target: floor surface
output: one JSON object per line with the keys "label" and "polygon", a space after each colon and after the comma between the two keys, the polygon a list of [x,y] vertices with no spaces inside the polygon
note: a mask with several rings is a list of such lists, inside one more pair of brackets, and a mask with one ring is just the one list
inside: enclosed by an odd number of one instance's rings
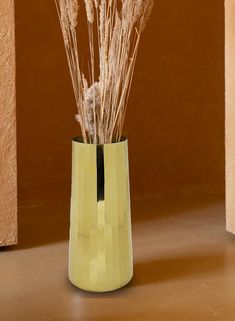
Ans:
{"label": "floor surface", "polygon": [[202,321],[206,320],[221,321],[235,321],[235,237],[225,232],[225,212],[223,199],[218,197],[207,197],[199,198],[185,197],[178,199],[163,199],[141,200],[134,201],[132,208],[134,251],[134,278],[128,286],[118,291],[102,294],[92,294],[77,289],[70,284],[67,277],[68,241],[68,205],[64,204],[38,206],[21,208],[19,215],[19,245],[11,248],[1,248],[0,253],[0,321],[128,321]]}

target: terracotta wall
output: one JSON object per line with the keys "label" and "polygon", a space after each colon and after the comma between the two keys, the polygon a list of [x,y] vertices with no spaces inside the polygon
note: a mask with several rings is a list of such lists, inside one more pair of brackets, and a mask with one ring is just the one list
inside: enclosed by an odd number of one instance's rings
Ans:
{"label": "terracotta wall", "polygon": [[234,173],[235,165],[235,126],[234,128],[235,120],[235,111],[234,107],[235,95],[235,59],[234,61],[235,53],[235,41],[234,37],[235,31],[235,0],[225,0],[226,8],[226,22],[225,26],[226,34],[225,40],[226,39],[226,82],[226,202],[227,230],[235,234],[235,177]]}
{"label": "terracotta wall", "polygon": [[0,3],[0,246],[16,243],[17,237],[17,196],[16,173],[16,144],[15,99],[15,55],[14,32],[14,0],[1,0]]}
{"label": "terracotta wall", "polygon": [[[192,193],[212,193],[224,191],[224,0],[157,0],[152,19],[147,28],[142,42],[126,122],[125,133],[129,138],[132,193],[133,197],[146,197],[165,194]],[[19,189],[20,203],[32,203],[68,199],[70,191],[71,138],[78,134],[78,126],[74,121],[75,107],[59,25],[53,0],[16,0],[17,61],[18,119]]]}

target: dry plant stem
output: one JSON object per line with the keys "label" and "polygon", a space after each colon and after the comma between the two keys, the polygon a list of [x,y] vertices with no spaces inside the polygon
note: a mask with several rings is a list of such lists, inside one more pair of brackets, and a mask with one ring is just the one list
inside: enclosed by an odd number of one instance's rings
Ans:
{"label": "dry plant stem", "polygon": [[[77,25],[78,5],[78,0],[55,0],[65,44],[66,53],[70,71],[78,113],[75,118],[81,124],[82,135],[85,143],[102,144],[116,142],[120,141],[122,134],[127,107],[140,40],[141,34],[148,19],[153,6],[153,0],[84,0],[87,19],[89,47],[88,75],[84,75],[81,71],[79,59],[77,37],[76,29]],[[98,58],[100,66],[95,66]]]}
{"label": "dry plant stem", "polygon": [[[76,49],[77,47],[77,40],[76,33],[74,28],[69,28],[68,24],[68,20],[64,21],[60,19],[60,23],[64,38],[65,44],[65,49],[68,62],[69,69],[71,77],[76,103],[80,114],[82,119],[84,119],[84,115],[83,111],[81,107],[81,98],[82,90],[79,85],[81,81],[81,74],[80,70],[79,65],[78,53]],[[65,1],[56,0],[55,2],[58,14],[60,18],[62,17],[62,10],[66,9],[61,6],[67,2]],[[85,122],[81,120],[81,129],[84,142],[88,143],[87,134],[83,124]]]}
{"label": "dry plant stem", "polygon": [[[91,68],[91,83],[94,84],[95,82],[95,65],[94,58],[95,60],[94,49],[94,41],[93,28],[92,24],[88,22],[88,26],[89,38],[90,39],[89,44],[90,50]],[[94,127],[94,142],[96,145],[97,141],[97,127],[96,123],[97,119],[96,114],[95,95],[95,91],[93,94],[93,109]]]}
{"label": "dry plant stem", "polygon": [[[133,55],[131,68],[130,73],[129,81],[127,85],[127,88],[126,101],[128,101],[130,94],[131,86],[133,78],[135,65],[137,57],[139,43],[140,39],[140,36],[137,31],[137,39],[136,46],[134,51],[134,55]],[[120,119],[117,124],[118,125],[117,134],[118,139],[120,142],[122,135],[122,131],[126,114],[127,108],[127,103],[124,103],[123,108],[124,106],[124,109],[122,113],[120,113]]]}

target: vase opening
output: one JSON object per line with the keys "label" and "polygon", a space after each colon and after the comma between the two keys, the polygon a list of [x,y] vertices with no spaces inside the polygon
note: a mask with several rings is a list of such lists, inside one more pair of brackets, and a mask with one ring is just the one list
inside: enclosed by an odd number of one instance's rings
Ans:
{"label": "vase opening", "polygon": [[[80,144],[89,145],[102,145],[102,144],[86,143],[84,143],[84,141],[82,137],[80,136],[73,138],[73,141]],[[122,136],[119,142],[115,142],[103,144],[104,145],[113,145],[121,143],[127,141],[127,137],[123,136]]]}

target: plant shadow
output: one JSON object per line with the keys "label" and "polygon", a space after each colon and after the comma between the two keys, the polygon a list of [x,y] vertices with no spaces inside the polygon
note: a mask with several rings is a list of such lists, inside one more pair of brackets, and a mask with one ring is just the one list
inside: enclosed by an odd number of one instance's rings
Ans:
{"label": "plant shadow", "polygon": [[179,215],[186,214],[195,211],[195,215],[203,210],[205,213],[207,208],[211,210],[214,207],[221,208],[221,215],[224,215],[224,211],[225,197],[224,192],[223,194],[207,195],[209,194],[195,195],[196,194],[182,196],[178,195],[172,195],[169,197],[155,197],[143,199],[136,199],[132,204],[132,218],[134,222],[139,223],[147,220],[165,219]]}

